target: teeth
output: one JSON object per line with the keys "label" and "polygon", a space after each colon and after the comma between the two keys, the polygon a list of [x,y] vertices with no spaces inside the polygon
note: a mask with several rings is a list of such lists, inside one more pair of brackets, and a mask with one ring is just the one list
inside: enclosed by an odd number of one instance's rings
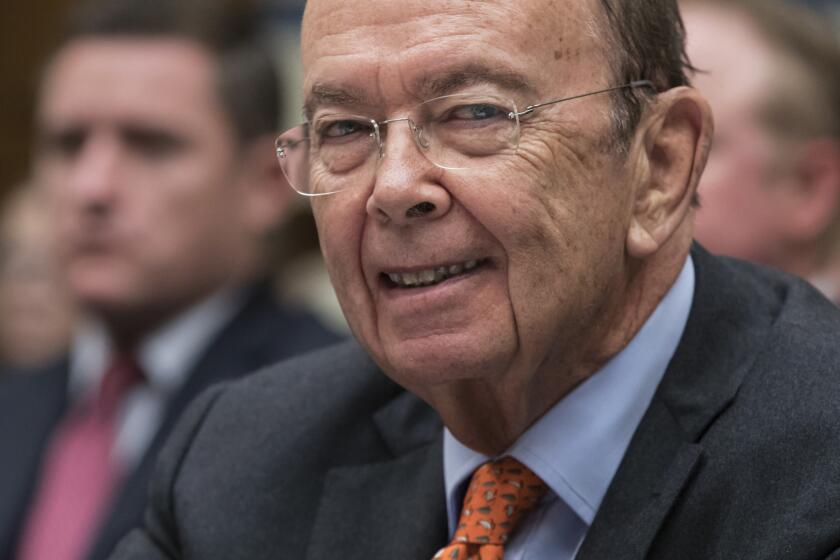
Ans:
{"label": "teeth", "polygon": [[482,262],[477,260],[471,260],[461,264],[457,264],[448,266],[442,266],[435,269],[429,269],[414,273],[387,273],[388,278],[395,284],[405,287],[427,286],[441,282],[452,277],[475,269]]}

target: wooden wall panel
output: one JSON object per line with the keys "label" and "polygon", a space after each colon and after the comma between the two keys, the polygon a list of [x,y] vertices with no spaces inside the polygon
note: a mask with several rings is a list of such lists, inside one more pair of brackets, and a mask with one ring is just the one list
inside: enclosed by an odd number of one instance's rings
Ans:
{"label": "wooden wall panel", "polygon": [[2,0],[3,5],[0,9],[0,197],[27,176],[32,139],[32,118],[39,70],[56,43],[68,10],[75,4],[77,0]]}

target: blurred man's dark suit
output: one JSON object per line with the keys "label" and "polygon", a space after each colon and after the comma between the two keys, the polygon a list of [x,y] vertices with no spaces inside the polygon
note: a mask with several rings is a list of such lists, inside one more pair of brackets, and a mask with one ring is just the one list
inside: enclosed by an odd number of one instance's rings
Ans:
{"label": "blurred man's dark suit", "polygon": [[[715,258],[695,247],[696,289],[690,317],[680,345],[641,423],[580,550],[578,560],[660,559],[665,560],[840,558],[840,407],[840,313],[802,281],[743,263]],[[440,419],[424,402],[389,381],[356,344],[350,343],[297,359],[243,381],[214,388],[195,403],[165,448],[152,486],[152,503],[144,531],[135,531],[118,547],[114,560],[254,560],[278,558],[364,560],[376,559],[427,560],[447,541]]]}
{"label": "blurred man's dark suit", "polygon": [[[157,452],[190,400],[211,384],[252,372],[284,358],[337,341],[338,337],[328,331],[308,314],[278,307],[266,284],[251,289],[246,303],[218,333],[168,405],[158,432],[142,459],[117,492],[116,502],[97,538],[90,560],[106,558],[114,546],[127,531],[140,523],[147,498],[148,484]],[[68,358],[39,372],[11,376],[0,383],[0,560],[11,560],[37,483],[42,456],[51,433],[62,417],[67,405]]]}

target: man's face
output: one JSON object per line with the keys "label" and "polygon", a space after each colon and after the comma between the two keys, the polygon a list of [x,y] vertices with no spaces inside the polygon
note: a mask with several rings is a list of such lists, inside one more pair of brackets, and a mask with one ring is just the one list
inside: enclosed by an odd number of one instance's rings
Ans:
{"label": "man's face", "polygon": [[[373,178],[354,185],[354,189],[314,200],[313,207],[328,268],[351,328],[389,375],[422,395],[429,386],[463,379],[484,379],[491,383],[515,375],[524,382],[537,371],[557,373],[560,366],[593,350],[597,322],[607,314],[625,261],[625,238],[632,208],[622,172],[623,161],[610,146],[610,97],[597,96],[544,109],[522,119],[520,146],[514,155],[499,156],[470,171],[446,171],[430,164],[413,141],[406,123],[390,124],[385,137],[385,153]],[[597,3],[576,0],[528,2],[507,0],[470,4],[440,0],[401,2],[316,0],[309,3],[303,34],[304,87],[311,118],[329,112],[368,115],[376,120],[404,116],[414,105],[435,95],[486,92],[514,100],[518,107],[614,85],[601,53]],[[408,288],[394,283],[388,275],[464,267],[476,263],[477,267],[431,286]],[[408,209],[422,202],[434,204],[434,210],[412,216]]]}
{"label": "man's face", "polygon": [[63,48],[48,70],[39,108],[40,141],[35,170],[37,179],[46,186],[56,212],[60,248],[72,289],[82,302],[97,312],[118,315],[166,314],[220,286],[232,265],[238,233],[236,142],[217,95],[217,74],[214,59],[198,46],[188,41],[158,39],[80,39]]}
{"label": "man's face", "polygon": [[696,238],[711,251],[777,266],[781,265],[776,251],[785,244],[783,225],[789,207],[785,189],[778,187],[784,176],[786,150],[764,124],[761,114],[768,91],[772,89],[776,67],[775,54],[745,17],[734,11],[719,6],[688,3],[682,10],[688,34],[688,51],[693,64],[705,72],[696,74],[695,84],[709,101],[715,117],[716,128],[712,154],[699,187],[702,205],[696,221]]}

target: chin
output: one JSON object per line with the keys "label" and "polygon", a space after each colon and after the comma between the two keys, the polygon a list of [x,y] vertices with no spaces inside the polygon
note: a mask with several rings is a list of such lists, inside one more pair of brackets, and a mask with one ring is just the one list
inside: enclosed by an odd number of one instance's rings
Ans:
{"label": "chin", "polygon": [[385,344],[382,350],[383,360],[378,360],[386,374],[403,387],[420,392],[426,388],[458,381],[488,379],[496,377],[508,367],[513,355],[510,345],[501,340],[478,341],[471,337],[452,335],[437,335],[389,344]]}
{"label": "chin", "polygon": [[94,313],[109,312],[130,307],[138,299],[138,295],[131,288],[131,282],[109,275],[76,273],[71,276],[71,289],[74,296],[84,308]]}

